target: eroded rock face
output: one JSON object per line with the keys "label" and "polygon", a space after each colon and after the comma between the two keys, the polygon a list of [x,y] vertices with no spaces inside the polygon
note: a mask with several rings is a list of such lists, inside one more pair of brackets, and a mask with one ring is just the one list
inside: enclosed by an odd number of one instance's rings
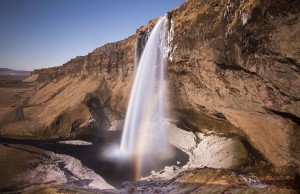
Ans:
{"label": "eroded rock face", "polygon": [[[299,127],[300,107],[299,101],[300,97],[299,50],[300,39],[299,2],[280,0],[275,2],[270,0],[245,1],[223,0],[206,1],[201,0],[190,0],[168,14],[168,18],[172,20],[174,32],[167,75],[169,83],[169,117],[179,119],[178,125],[182,124],[192,131],[212,130],[224,136],[229,135],[236,135],[240,137],[247,137],[250,141],[269,161],[278,166],[285,165],[291,162],[299,163],[300,156],[299,147],[300,131]],[[135,54],[140,55],[148,32],[157,20],[151,20],[149,24],[139,29],[136,34],[122,41],[105,45],[82,57],[77,57],[60,67],[38,70],[33,73],[37,82],[37,91],[31,96],[23,109],[24,117],[16,122],[5,124],[0,131],[2,135],[9,136],[14,135],[14,130],[18,129],[19,136],[25,136],[29,134],[30,138],[70,138],[82,135],[93,135],[97,133],[97,129],[122,128],[122,119],[124,119],[135,68]],[[136,39],[139,39],[137,52],[135,52]]]}
{"label": "eroded rock face", "polygon": [[126,183],[121,191],[127,193],[166,193],[173,194],[196,193],[270,193],[293,193],[298,191],[296,184],[291,178],[291,177],[287,171],[273,172],[268,171],[268,176],[263,168],[259,171],[254,173],[239,173],[235,171],[220,169],[206,168],[187,170],[179,172],[180,170],[174,166],[171,167],[167,167],[163,170],[157,173],[153,173],[152,175],[141,180],[135,183]]}
{"label": "eroded rock face", "polygon": [[[185,131],[168,122],[165,122],[165,126],[168,134],[167,141],[171,144],[179,148],[185,152],[189,155],[189,161],[184,168],[209,167],[216,168],[235,169],[241,166],[247,162],[248,158],[248,153],[245,147],[241,141],[237,138],[221,137],[215,134],[211,134],[200,132],[193,133],[189,131]],[[154,138],[160,138],[156,136],[153,130]]]}
{"label": "eroded rock face", "polygon": [[[29,95],[22,109],[23,117],[20,119],[15,119],[8,122],[5,120],[0,120],[0,134],[4,136],[35,139],[39,139],[72,138],[76,137],[100,135],[98,129],[108,129],[113,121],[123,119],[125,112],[132,79],[132,75],[134,71],[134,48],[136,36],[132,36],[119,42],[108,44],[95,50],[86,56],[74,58],[62,66],[34,71],[31,77],[36,80],[35,84],[36,90]],[[13,114],[13,111],[8,112],[4,114]]]}
{"label": "eroded rock face", "polygon": [[172,53],[172,60],[168,66],[171,95],[175,102],[177,108],[220,113],[231,123],[245,132],[254,146],[258,149],[274,164],[279,166],[292,162],[299,162],[300,157],[299,150],[299,127],[300,108],[299,103],[300,90],[299,57],[300,34],[299,2],[293,1],[247,1],[218,0],[210,2],[191,0],[172,12],[172,18],[174,25],[174,33]]}

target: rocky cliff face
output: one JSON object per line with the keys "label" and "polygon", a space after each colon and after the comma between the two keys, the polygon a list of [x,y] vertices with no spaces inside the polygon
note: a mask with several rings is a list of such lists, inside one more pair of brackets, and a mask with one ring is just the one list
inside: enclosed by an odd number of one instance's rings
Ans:
{"label": "rocky cliff face", "polygon": [[[260,151],[269,161],[278,166],[286,165],[290,163],[299,163],[300,157],[299,147],[300,131],[299,123],[300,111],[300,63],[300,39],[299,2],[291,0],[287,1],[255,0],[250,1],[234,0],[219,0],[209,1],[189,0],[178,8],[168,13],[173,33],[171,56],[168,64],[169,98],[171,114],[168,116],[176,119],[175,124],[183,128],[194,131],[211,131],[223,136],[233,135],[248,139],[254,147]],[[135,55],[140,56],[147,39],[147,35],[157,20],[151,20],[149,24],[137,30],[136,34],[124,40],[98,48],[86,56],[76,58],[59,67],[33,71],[33,76],[37,77],[35,93],[26,101],[23,110],[24,118],[1,126],[1,135],[8,136],[26,136],[30,138],[70,138],[79,136],[100,134],[96,129],[122,128],[122,122],[124,118],[135,68]]]}
{"label": "rocky cliff face", "polygon": [[177,99],[177,108],[188,109],[199,112],[210,112],[217,114],[245,132],[254,146],[258,149],[271,161],[277,165],[284,165],[292,161],[299,161],[300,157],[299,148],[300,131],[299,126],[300,67],[299,62],[300,36],[300,22],[299,13],[300,5],[298,1],[268,1],[264,0],[258,1],[211,1],[211,2],[191,0],[172,12],[172,18],[174,25],[174,37],[172,51],[173,59],[168,66],[173,99]]}
{"label": "rocky cliff face", "polygon": [[16,118],[13,122],[8,123],[0,118],[1,135],[5,136],[24,137],[32,139],[65,138],[72,138],[80,136],[88,136],[98,134],[97,129],[107,129],[116,121],[124,118],[130,85],[134,68],[135,43],[136,34],[122,41],[112,43],[96,49],[87,55],[74,58],[62,66],[47,69],[35,70],[30,78],[25,81],[35,80],[35,92],[22,102],[23,107],[21,111],[24,116],[21,120]]}

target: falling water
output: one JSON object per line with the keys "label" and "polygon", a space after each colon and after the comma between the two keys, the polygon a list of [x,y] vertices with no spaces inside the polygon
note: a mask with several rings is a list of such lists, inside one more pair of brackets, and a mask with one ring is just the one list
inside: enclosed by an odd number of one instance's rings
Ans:
{"label": "falling water", "polygon": [[151,127],[154,131],[156,135],[160,140],[164,139],[165,134],[164,121],[165,114],[164,110],[165,92],[165,86],[164,75],[168,46],[167,42],[168,30],[168,20],[166,16],[160,18],[153,29],[147,42],[139,63],[134,82],[130,97],[128,109],[127,111],[121,144],[121,151],[126,154],[141,155],[150,148],[154,148],[157,152],[164,147],[164,142],[155,142],[153,146],[147,133]]}

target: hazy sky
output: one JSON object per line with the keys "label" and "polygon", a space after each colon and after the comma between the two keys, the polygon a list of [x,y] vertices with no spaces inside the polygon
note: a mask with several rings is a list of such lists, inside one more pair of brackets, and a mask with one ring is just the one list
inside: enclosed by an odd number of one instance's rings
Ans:
{"label": "hazy sky", "polygon": [[184,0],[0,0],[0,67],[5,67],[20,70],[31,70],[39,68],[61,65],[77,55],[85,55],[103,44],[120,40],[134,34],[136,29],[143,25],[147,24],[150,19],[163,15],[184,2]]}

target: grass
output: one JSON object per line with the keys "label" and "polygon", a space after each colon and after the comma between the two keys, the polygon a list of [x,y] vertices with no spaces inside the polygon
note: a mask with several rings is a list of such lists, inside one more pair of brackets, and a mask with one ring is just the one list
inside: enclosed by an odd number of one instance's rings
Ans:
{"label": "grass", "polygon": [[[22,180],[22,173],[26,172],[26,170],[35,168],[40,162],[42,160],[42,156],[40,155],[44,154],[44,151],[39,149],[33,148],[29,148],[29,146],[22,145],[8,145],[0,144],[0,167],[1,171],[0,176],[0,190],[8,190],[14,188],[14,189],[19,187],[20,180]],[[27,150],[32,150],[30,151],[25,151]]]}

